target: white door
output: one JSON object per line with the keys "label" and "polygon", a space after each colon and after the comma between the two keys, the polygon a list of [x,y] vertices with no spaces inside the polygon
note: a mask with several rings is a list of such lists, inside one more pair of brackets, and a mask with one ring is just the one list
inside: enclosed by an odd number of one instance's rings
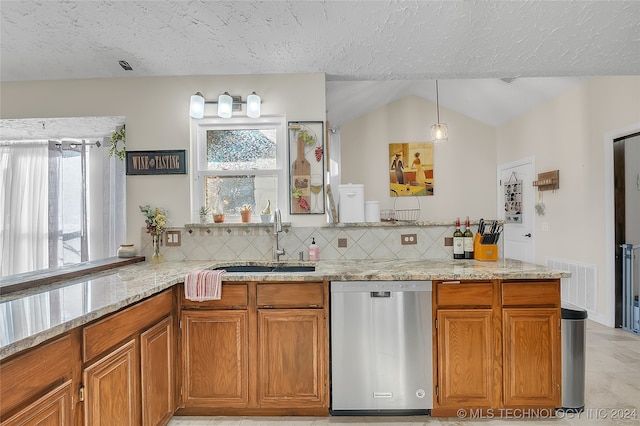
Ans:
{"label": "white door", "polygon": [[504,258],[516,259],[528,262],[535,263],[535,238],[534,234],[536,191],[532,184],[535,170],[533,157],[498,166],[498,205],[497,218],[504,221],[503,240]]}

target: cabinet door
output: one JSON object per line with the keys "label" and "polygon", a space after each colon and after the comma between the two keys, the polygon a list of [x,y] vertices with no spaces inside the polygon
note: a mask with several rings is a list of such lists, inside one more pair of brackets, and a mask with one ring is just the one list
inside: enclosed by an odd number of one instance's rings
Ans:
{"label": "cabinet door", "polygon": [[0,424],[3,426],[72,426],[73,422],[71,414],[72,389],[71,380],[48,393],[13,416]]}
{"label": "cabinet door", "polygon": [[440,407],[478,407],[482,408],[495,406],[494,401],[495,384],[494,375],[494,352],[493,348],[494,334],[492,326],[492,309],[438,310],[437,316],[438,368],[438,402]]}
{"label": "cabinet door", "polygon": [[90,426],[112,425],[125,426],[129,425],[134,426],[140,424],[138,388],[139,388],[139,374],[137,341],[133,339],[90,366],[84,370],[85,396],[86,400],[85,425]]}
{"label": "cabinet door", "polygon": [[173,352],[174,348],[172,342],[173,337],[172,326],[173,317],[169,316],[140,335],[141,367],[142,426],[153,426],[167,424],[175,409],[174,402]]}
{"label": "cabinet door", "polygon": [[326,383],[326,366],[324,320],[324,311],[317,309],[292,309],[270,310],[258,310],[258,395],[260,407],[285,407],[289,408],[302,407],[324,407],[327,399],[325,395]]}
{"label": "cabinet door", "polygon": [[248,348],[247,311],[182,311],[182,340],[184,369],[183,376],[183,402],[186,407],[246,407],[248,402]]}
{"label": "cabinet door", "polygon": [[507,308],[503,310],[504,384],[504,406],[515,406],[519,407],[532,406],[555,407],[561,406],[560,379],[561,348],[559,308]]}

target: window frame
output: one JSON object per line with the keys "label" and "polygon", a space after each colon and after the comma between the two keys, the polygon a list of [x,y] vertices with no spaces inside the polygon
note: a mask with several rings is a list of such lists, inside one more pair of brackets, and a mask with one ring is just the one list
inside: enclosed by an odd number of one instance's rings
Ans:
{"label": "window frame", "polygon": [[[272,204],[272,208],[280,208],[283,219],[288,218],[287,202],[288,187],[287,180],[288,170],[286,166],[287,154],[287,127],[286,116],[263,116],[257,119],[242,117],[223,118],[211,117],[200,119],[191,119],[191,165],[190,169],[191,195],[191,217],[194,223],[198,223],[198,211],[205,201],[204,178],[208,176],[276,175],[278,183],[277,193],[278,199],[277,205]],[[207,130],[260,130],[262,129],[276,129],[276,165],[275,169],[219,170],[207,170],[206,161]],[[254,218],[258,215],[258,210],[252,214]]]}

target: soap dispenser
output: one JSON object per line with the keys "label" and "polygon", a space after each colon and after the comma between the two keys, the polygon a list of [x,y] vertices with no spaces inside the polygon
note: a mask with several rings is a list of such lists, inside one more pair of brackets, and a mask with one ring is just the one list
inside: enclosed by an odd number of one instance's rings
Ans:
{"label": "soap dispenser", "polygon": [[310,246],[309,247],[309,260],[318,260],[319,258],[319,251],[318,247],[315,242],[315,238],[312,238],[312,242]]}

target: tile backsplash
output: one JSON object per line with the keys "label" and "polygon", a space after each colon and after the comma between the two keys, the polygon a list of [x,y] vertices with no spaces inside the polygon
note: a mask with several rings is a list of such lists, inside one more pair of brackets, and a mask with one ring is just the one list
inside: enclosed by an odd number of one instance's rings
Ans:
{"label": "tile backsplash", "polygon": [[[299,260],[299,252],[303,252],[304,260],[308,260],[308,249],[313,237],[319,247],[320,259],[337,260],[345,259],[354,260],[360,259],[377,260],[402,259],[452,259],[452,246],[445,246],[445,238],[453,235],[454,229],[453,225],[411,225],[369,226],[359,224],[352,226],[301,227],[284,226],[279,238],[280,247],[285,249],[285,254],[280,260]],[[176,247],[161,246],[161,252],[165,259],[174,261],[191,260],[223,260],[246,261],[271,260],[274,237],[271,226],[250,226],[239,224],[220,225],[176,228],[170,230],[181,232],[181,245]],[[142,249],[139,253],[150,259],[152,252],[151,238],[142,227]],[[402,234],[415,234],[417,239],[416,244],[401,245]],[[499,242],[499,251],[502,256],[502,237]]]}

